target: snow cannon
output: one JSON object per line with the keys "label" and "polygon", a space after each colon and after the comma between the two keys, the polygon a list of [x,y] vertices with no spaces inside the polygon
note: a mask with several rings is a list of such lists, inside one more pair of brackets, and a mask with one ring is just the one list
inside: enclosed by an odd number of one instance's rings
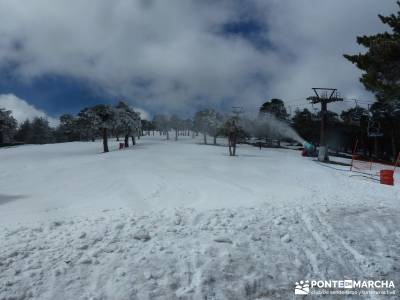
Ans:
{"label": "snow cannon", "polygon": [[315,146],[305,141],[303,144],[303,150],[302,155],[305,156],[313,156],[311,157],[315,156],[316,152],[316,150]]}
{"label": "snow cannon", "polygon": [[315,147],[311,144],[305,141],[303,144],[304,149],[309,152],[313,152],[315,149]]}

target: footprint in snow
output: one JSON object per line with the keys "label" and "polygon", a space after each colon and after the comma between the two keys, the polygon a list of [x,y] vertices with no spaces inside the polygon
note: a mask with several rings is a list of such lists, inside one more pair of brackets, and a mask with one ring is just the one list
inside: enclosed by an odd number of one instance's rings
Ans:
{"label": "footprint in snow", "polygon": [[215,242],[222,243],[227,243],[231,244],[233,243],[232,240],[226,237],[218,237],[214,239]]}
{"label": "footprint in snow", "polygon": [[146,231],[139,231],[133,235],[133,238],[137,240],[144,241],[146,242],[147,241],[151,239],[151,238],[148,232]]}
{"label": "footprint in snow", "polygon": [[290,234],[286,234],[281,237],[281,241],[286,243],[290,243],[292,240],[289,235]]}
{"label": "footprint in snow", "polygon": [[82,257],[79,261],[80,264],[92,264],[93,261],[92,260],[90,257]]}

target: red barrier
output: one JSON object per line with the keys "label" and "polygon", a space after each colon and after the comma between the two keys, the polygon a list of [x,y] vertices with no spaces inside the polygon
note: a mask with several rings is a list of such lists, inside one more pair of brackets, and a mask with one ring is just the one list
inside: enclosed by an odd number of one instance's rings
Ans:
{"label": "red barrier", "polygon": [[390,185],[394,186],[394,170],[381,170],[380,173],[380,182],[381,184]]}
{"label": "red barrier", "polygon": [[124,149],[124,143],[119,143],[119,147],[120,151],[122,149]]}
{"label": "red barrier", "polygon": [[350,171],[353,171],[353,169],[362,170],[372,170],[372,160],[367,161],[359,159],[359,155],[355,154],[357,153],[358,140],[357,139],[353,150],[351,164]]}

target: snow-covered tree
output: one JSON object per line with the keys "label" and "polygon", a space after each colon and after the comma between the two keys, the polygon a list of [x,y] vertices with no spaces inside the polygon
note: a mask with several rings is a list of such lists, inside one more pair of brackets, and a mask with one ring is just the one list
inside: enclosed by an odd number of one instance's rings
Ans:
{"label": "snow-covered tree", "polygon": [[237,119],[235,118],[230,118],[225,122],[224,127],[227,133],[228,137],[229,155],[231,156],[235,156],[236,154],[236,150],[237,140],[239,129],[237,125]]}
{"label": "snow-covered tree", "polygon": [[115,110],[109,105],[108,105],[101,104],[97,105],[92,108],[95,114],[96,114],[95,123],[96,128],[97,128],[102,131],[103,145],[104,152],[109,152],[108,143],[108,131],[113,128],[114,121],[115,117]]}
{"label": "snow-covered tree", "polygon": [[129,136],[131,136],[133,144],[135,144],[135,137],[140,135],[141,123],[140,114],[134,111],[129,105],[122,101],[120,101],[116,107],[116,118],[115,124],[118,124],[119,129],[123,132],[124,136],[125,147],[129,147]]}
{"label": "snow-covered tree", "polygon": [[212,109],[208,109],[206,117],[206,121],[208,129],[208,134],[209,134],[214,137],[213,138],[213,144],[216,145],[216,141],[220,128],[223,124],[223,116],[219,113]]}
{"label": "snow-covered tree", "polygon": [[216,138],[218,134],[219,130],[223,123],[223,119],[222,115],[216,112],[215,110],[211,109],[207,109],[199,111],[195,114],[194,121],[194,126],[199,132],[203,133],[204,143],[207,144],[207,134],[209,134],[213,136],[214,140],[214,144],[216,144]]}
{"label": "snow-covered tree", "polygon": [[119,118],[118,111],[116,111],[116,115],[112,123],[112,127],[111,129],[112,137],[113,135],[116,139],[116,141],[119,141],[120,135],[122,135],[124,134],[124,130]]}
{"label": "snow-covered tree", "polygon": [[57,141],[62,142],[69,141],[67,142],[75,141],[80,139],[80,130],[79,130],[77,118],[70,114],[63,114],[60,118],[59,117],[60,123],[56,131],[57,139]]}
{"label": "snow-covered tree", "polygon": [[169,139],[169,135],[170,125],[168,118],[164,115],[160,114],[161,115],[155,115],[153,121],[155,125],[155,126],[160,133],[161,136],[161,134],[165,134],[167,135],[167,139]]}
{"label": "snow-covered tree", "polygon": [[[185,131],[186,131],[185,135],[189,136],[190,135],[190,131],[193,131],[194,133],[193,126],[194,128],[193,120],[189,118],[184,120],[183,121],[183,126]],[[194,135],[193,136],[194,138]]]}
{"label": "snow-covered tree", "polygon": [[177,116],[176,115],[172,115],[169,121],[171,127],[175,132],[175,140],[178,140],[178,135],[179,131],[183,128],[183,120]]}
{"label": "snow-covered tree", "polygon": [[90,138],[93,142],[95,139],[96,133],[99,129],[96,127],[98,123],[97,119],[98,117],[93,109],[94,108],[83,108],[78,114],[78,118],[77,120],[78,126],[80,133],[84,135],[89,140]]}
{"label": "snow-covered tree", "polygon": [[17,129],[17,121],[12,117],[12,113],[11,111],[0,108],[0,145],[4,143],[12,141]]}
{"label": "snow-covered tree", "polygon": [[196,130],[202,133],[203,133],[204,143],[205,144],[207,144],[207,129],[208,131],[207,124],[207,110],[197,111],[194,117],[194,126]]}
{"label": "snow-covered tree", "polygon": [[142,132],[142,125],[140,115],[140,113],[135,111],[132,108],[131,120],[132,132],[131,130],[133,144],[135,144],[135,137],[141,138],[140,137],[140,136]]}

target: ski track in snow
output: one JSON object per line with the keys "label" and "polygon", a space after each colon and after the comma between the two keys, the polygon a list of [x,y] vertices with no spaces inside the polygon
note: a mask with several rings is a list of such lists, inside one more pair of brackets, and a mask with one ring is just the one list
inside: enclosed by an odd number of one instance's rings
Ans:
{"label": "ski track in snow", "polygon": [[[398,280],[400,265],[397,252],[400,247],[399,233],[390,225],[398,221],[398,211],[381,209],[378,215],[382,218],[374,223],[388,230],[384,236],[378,234],[379,229],[368,221],[376,212],[348,211],[349,215],[356,214],[358,218],[348,218],[346,214],[341,223],[335,218],[344,213],[341,209],[327,213],[310,208],[306,212],[303,208],[291,210],[257,209],[222,209],[199,213],[191,209],[179,209],[172,215],[161,212],[147,216],[140,216],[121,210],[107,211],[101,216],[90,218],[74,218],[36,226],[2,231],[3,246],[0,255],[0,299],[24,299],[28,298],[49,299],[290,299],[293,294],[293,283],[301,278],[332,278],[339,279],[370,278],[386,280]],[[349,228],[367,228],[364,233]]]}
{"label": "ski track in snow", "polygon": [[[348,174],[322,167],[292,151],[278,150],[257,150],[245,146],[239,147],[239,157],[232,159],[221,155],[226,148],[196,145],[189,141],[177,143],[145,139],[135,150],[117,151],[105,155],[93,154],[93,144],[79,143],[43,146],[28,146],[15,149],[20,156],[18,162],[10,150],[0,151],[8,177],[1,176],[0,211],[2,227],[0,231],[0,299],[200,299],[204,300],[243,299],[294,299],[294,282],[309,279],[393,280],[397,288],[400,283],[399,189],[349,178]],[[43,161],[38,149],[43,149],[47,159]],[[361,299],[381,299],[375,296],[365,296]],[[39,163],[44,161],[43,170],[37,171]],[[38,186],[45,179],[49,187]],[[33,153],[33,158],[25,157],[26,153]],[[396,299],[383,295],[382,299]]]}

